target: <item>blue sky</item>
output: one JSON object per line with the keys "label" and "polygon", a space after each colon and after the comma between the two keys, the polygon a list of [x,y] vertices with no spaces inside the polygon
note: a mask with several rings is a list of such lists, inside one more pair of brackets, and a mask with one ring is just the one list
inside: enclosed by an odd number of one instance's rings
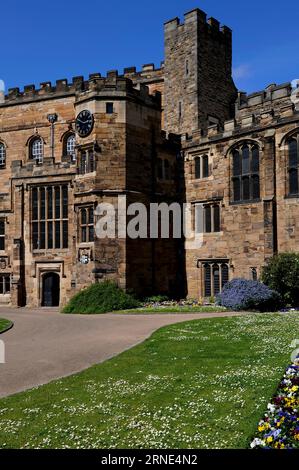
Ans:
{"label": "blue sky", "polygon": [[115,0],[110,2],[98,0],[51,0],[47,2],[39,0],[9,0],[1,4],[1,23],[0,32],[1,46],[0,79],[4,80],[7,88],[28,84],[65,78],[97,72],[105,74],[107,70],[135,65],[139,68],[142,64],[154,62],[157,66],[163,58],[163,22],[177,16],[182,18],[185,11],[198,7],[233,29],[234,36],[234,70],[235,82],[239,89],[250,92],[259,90],[271,83],[282,83],[299,77],[299,56],[298,52],[299,34],[298,20],[299,14],[299,1],[277,6],[273,0],[251,0],[247,2],[227,0],[152,0],[148,2],[133,0]]}

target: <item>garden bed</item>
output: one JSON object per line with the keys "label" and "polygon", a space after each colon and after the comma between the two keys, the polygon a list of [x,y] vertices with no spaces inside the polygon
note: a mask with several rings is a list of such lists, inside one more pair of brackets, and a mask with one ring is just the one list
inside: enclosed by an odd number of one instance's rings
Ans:
{"label": "garden bed", "polygon": [[148,299],[141,303],[141,306],[138,308],[116,311],[113,313],[131,314],[154,313],[211,313],[224,312],[228,310],[225,307],[219,306],[213,303],[203,302],[199,300],[192,299],[172,300],[154,300]]}
{"label": "garden bed", "polygon": [[259,422],[257,435],[251,443],[251,448],[267,448],[286,449],[299,448],[299,355],[292,364],[287,369],[275,395],[272,400],[268,405],[267,412],[262,420]]}
{"label": "garden bed", "polygon": [[162,313],[200,313],[198,314],[205,313],[216,313],[229,311],[225,308],[220,306],[213,305],[199,306],[186,306],[175,304],[171,305],[156,305],[143,307],[132,309],[115,311],[111,313],[118,314],[144,314],[151,313],[149,314]]}

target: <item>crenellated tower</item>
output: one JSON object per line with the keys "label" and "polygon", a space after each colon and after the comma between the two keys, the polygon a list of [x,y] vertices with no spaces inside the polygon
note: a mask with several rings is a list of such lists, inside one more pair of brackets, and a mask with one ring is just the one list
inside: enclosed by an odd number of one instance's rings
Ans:
{"label": "crenellated tower", "polygon": [[184,23],[180,23],[179,17],[164,23],[165,43],[165,130],[172,133],[183,134],[199,129],[205,130],[210,124],[220,123],[232,117],[233,107],[237,94],[232,77],[232,32],[227,26],[220,27],[220,23],[214,18],[207,19],[205,13],[197,8],[184,15]]}

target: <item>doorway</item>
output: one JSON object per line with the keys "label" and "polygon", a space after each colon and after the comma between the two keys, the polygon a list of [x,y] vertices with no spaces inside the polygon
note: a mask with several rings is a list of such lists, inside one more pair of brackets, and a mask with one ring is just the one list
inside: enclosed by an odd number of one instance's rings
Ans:
{"label": "doorway", "polygon": [[54,272],[50,272],[43,275],[42,280],[42,301],[41,305],[44,307],[55,307],[59,306],[60,294],[60,279],[59,274]]}

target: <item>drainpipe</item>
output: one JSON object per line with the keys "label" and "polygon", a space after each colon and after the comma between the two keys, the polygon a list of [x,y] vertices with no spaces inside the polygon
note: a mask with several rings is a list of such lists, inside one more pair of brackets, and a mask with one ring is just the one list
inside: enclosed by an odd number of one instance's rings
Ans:
{"label": "drainpipe", "polygon": [[273,250],[274,254],[277,254],[278,250],[278,216],[277,209],[278,211],[277,204],[277,172],[276,165],[277,161],[276,150],[276,139],[274,134],[272,141],[273,158],[274,184],[273,190],[274,194],[273,205]]}
{"label": "drainpipe", "polygon": [[51,158],[54,159],[54,153],[55,148],[54,137],[54,125],[58,118],[57,114],[53,113],[55,114],[49,114],[47,117],[48,120],[51,125],[51,135],[50,140],[51,154]]}

